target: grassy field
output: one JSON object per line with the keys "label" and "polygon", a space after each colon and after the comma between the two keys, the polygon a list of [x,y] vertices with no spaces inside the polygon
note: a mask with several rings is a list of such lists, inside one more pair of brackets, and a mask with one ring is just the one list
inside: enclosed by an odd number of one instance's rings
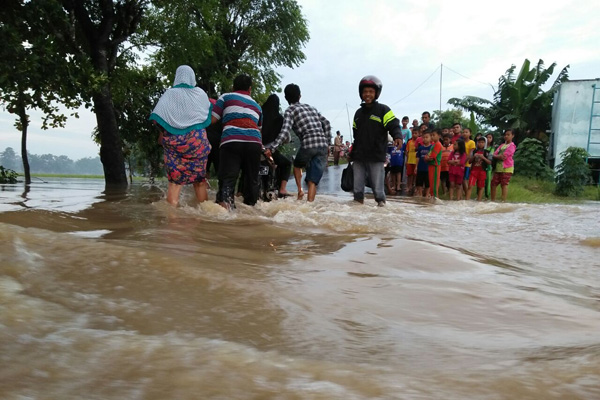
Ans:
{"label": "grassy field", "polygon": [[[587,186],[583,195],[577,198],[571,197],[562,197],[554,194],[555,183],[547,181],[542,181],[534,179],[517,176],[512,177],[508,189],[507,202],[518,203],[577,203],[585,201],[600,201],[600,189],[596,186]],[[501,198],[501,189],[498,185],[497,192],[497,200]],[[472,199],[476,199],[476,190],[472,189]],[[440,198],[445,200],[448,199],[448,195],[441,195]]]}

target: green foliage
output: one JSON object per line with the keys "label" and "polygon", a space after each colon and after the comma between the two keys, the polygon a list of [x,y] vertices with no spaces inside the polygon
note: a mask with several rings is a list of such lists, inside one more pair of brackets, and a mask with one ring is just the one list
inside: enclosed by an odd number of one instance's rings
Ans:
{"label": "green foliage", "polygon": [[[103,170],[99,157],[88,157],[79,159],[75,161],[64,155],[58,156],[47,154],[38,155],[27,152],[27,156],[29,161],[31,172],[36,174],[45,173],[64,174],[103,175]],[[21,157],[15,153],[13,149],[9,147],[3,152],[0,152],[0,165],[4,165],[6,169],[10,169],[14,170],[18,173],[24,172]]]}
{"label": "green foliage", "polygon": [[6,166],[4,167],[8,169],[17,170],[21,166],[22,168],[22,162],[19,156],[15,152],[13,148],[7,147],[0,155],[0,164]]}
{"label": "green foliage", "polygon": [[453,98],[448,101],[449,104],[477,114],[479,121],[502,130],[513,129],[517,138],[538,136],[550,128],[553,97],[560,84],[568,79],[568,66],[562,69],[548,91],[541,90],[553,73],[557,63],[551,64],[548,68],[544,67],[543,60],[539,60],[536,66],[530,69],[530,61],[526,59],[517,75],[515,76],[516,65],[512,65],[499,80],[499,84],[492,101],[474,96],[466,96],[461,99]]}
{"label": "green foliage", "polygon": [[454,108],[442,111],[438,110],[433,111],[432,120],[435,123],[436,127],[443,128],[451,128],[456,122],[460,123],[462,127],[467,127],[469,123],[469,119],[464,116],[462,110]]}
{"label": "green foliage", "polygon": [[551,180],[553,177],[553,170],[547,165],[546,160],[547,149],[541,141],[533,138],[527,138],[520,143],[514,156],[515,166],[515,173],[527,177],[546,180]]}
{"label": "green foliage", "polygon": [[119,69],[114,73],[113,80],[114,84],[113,96],[116,115],[123,142],[124,155],[131,171],[136,171],[141,174],[156,177],[161,173],[161,166],[163,153],[162,148],[157,142],[158,132],[148,118],[168,84],[160,78],[160,74],[152,67],[143,67],[138,69],[128,68]]}
{"label": "green foliage", "polygon": [[[0,85],[0,101],[8,112],[16,115],[15,127],[22,133],[22,154],[26,183],[30,182],[29,166],[26,153],[27,130],[30,122],[28,112],[32,109],[39,109],[43,114],[42,129],[64,127],[67,118],[59,109],[58,102],[69,108],[76,108],[81,104],[77,89],[71,78],[72,67],[66,49],[60,42],[49,37],[49,32],[60,20],[66,18],[54,1],[24,1],[12,0],[0,8]],[[78,116],[75,112],[71,116]]]}
{"label": "green foliage", "polygon": [[17,183],[17,173],[14,171],[10,169],[5,169],[1,164],[0,167],[0,184],[12,184]]}
{"label": "green foliage", "polygon": [[253,94],[261,103],[267,97],[262,95],[276,92],[281,78],[273,69],[278,66],[297,67],[305,58],[302,49],[309,39],[307,23],[297,2],[292,0],[155,0],[144,24],[147,41],[159,46],[153,58],[164,75],[171,76],[179,65],[186,64],[192,67],[196,73],[199,83],[211,97],[230,90],[234,77],[242,72],[254,77]]}
{"label": "green foliage", "polygon": [[475,120],[474,112],[472,111],[471,110],[470,117],[467,127],[471,130],[473,138],[474,138],[477,133],[479,133],[479,128]]}
{"label": "green foliage", "polygon": [[44,114],[42,129],[60,127],[64,126],[66,118],[58,109],[57,102],[71,108],[78,107],[80,102],[76,88],[71,79],[72,67],[64,46],[56,40],[49,39],[49,25],[60,24],[59,20],[64,18],[52,1],[11,1],[0,9],[0,66],[0,97],[10,113],[18,114],[22,109],[39,108]]}
{"label": "green foliage", "polygon": [[[123,152],[127,152],[131,165],[155,173],[160,166],[161,151],[147,118],[159,95],[168,85],[166,77],[172,78],[177,66],[188,63],[195,70],[201,86],[213,97],[230,89],[234,76],[245,72],[254,78],[253,96],[261,102],[279,86],[281,77],[274,69],[281,66],[295,67],[305,59],[302,49],[309,39],[307,23],[298,4],[295,0],[51,0],[10,0],[0,8],[0,102],[7,110],[19,116],[17,127],[25,134],[28,123],[27,109],[38,108],[45,114],[44,127],[63,126],[67,117],[59,112],[58,103],[72,108],[82,103],[96,112],[98,124],[94,138],[101,145],[100,152],[107,183],[122,184],[126,182]],[[140,67],[139,58],[147,57],[151,50],[151,67]],[[25,165],[27,152],[23,151],[22,159]]]}
{"label": "green foliage", "polygon": [[585,149],[576,147],[570,147],[561,153],[562,160],[557,169],[556,186],[555,193],[560,196],[573,197],[580,196],[584,191],[585,185],[589,183],[591,178],[591,172],[586,160],[588,155]]}

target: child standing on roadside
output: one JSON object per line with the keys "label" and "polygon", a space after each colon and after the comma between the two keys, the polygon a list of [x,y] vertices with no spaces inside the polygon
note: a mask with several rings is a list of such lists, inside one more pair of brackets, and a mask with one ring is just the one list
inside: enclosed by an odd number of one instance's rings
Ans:
{"label": "child standing on roadside", "polygon": [[463,128],[463,139],[465,143],[466,154],[467,158],[467,162],[465,165],[465,173],[463,183],[463,191],[466,197],[466,192],[467,192],[470,174],[470,168],[471,166],[469,162],[469,158],[473,150],[475,149],[476,145],[474,141],[471,138],[472,133],[470,128]]}
{"label": "child standing on roadside", "polygon": [[466,160],[466,150],[464,141],[458,139],[453,145],[453,150],[449,157],[448,163],[449,165],[450,193],[449,191],[450,200],[454,200],[454,194],[456,192],[457,200],[461,200],[462,194],[462,185]]}
{"label": "child standing on roadside", "polygon": [[408,128],[409,117],[405,115],[402,119],[402,126],[401,130],[403,138],[403,143],[405,144],[412,137],[412,133],[410,129],[411,128]]}
{"label": "child standing on roadside", "polygon": [[466,198],[468,201],[471,197],[472,188],[477,185],[477,201],[481,201],[483,196],[487,172],[487,168],[491,161],[489,158],[489,152],[486,150],[487,140],[484,136],[479,136],[476,143],[476,148],[468,159],[471,164],[471,170],[469,182],[469,186],[467,192]]}
{"label": "child standing on roadside", "polygon": [[417,162],[416,149],[416,131],[413,131],[413,136],[407,141],[405,149],[406,161],[406,165],[407,185],[406,189],[408,195],[413,195],[415,187],[416,167]]}
{"label": "child standing on roadside", "polygon": [[423,144],[418,147],[417,151],[418,162],[417,169],[415,196],[426,196],[428,193],[428,189],[430,185],[429,178],[429,166],[428,162],[426,158],[431,150],[432,149],[431,140],[431,131],[427,130],[422,136]]}
{"label": "child standing on roadside", "polygon": [[487,144],[486,149],[488,152],[490,163],[487,167],[486,172],[485,195],[485,197],[489,199],[491,190],[491,181],[493,173],[493,165],[494,167],[493,159],[494,149],[495,151],[494,144],[494,137],[492,133],[486,134]]}
{"label": "child standing on roadside", "polygon": [[389,190],[392,195],[397,194],[401,194],[402,188],[402,174],[404,166],[404,151],[406,144],[402,144],[401,146],[393,146],[390,151],[390,163],[389,186]]}
{"label": "child standing on roadside", "polygon": [[451,142],[451,135],[447,134],[443,136],[442,153],[442,158],[440,168],[441,171],[440,176],[440,180],[442,189],[442,193],[445,194],[449,191],[450,186],[449,175],[449,168],[448,161],[450,154],[453,150],[453,146]]}
{"label": "child standing on roadside", "polygon": [[491,184],[491,200],[495,202],[497,187],[500,183],[502,194],[502,201],[505,202],[508,194],[508,185],[514,171],[514,161],[513,156],[516,150],[516,146],[512,141],[514,136],[512,130],[508,129],[504,134],[505,142],[496,149],[493,157],[497,162]]}
{"label": "child standing on roadside", "polygon": [[429,165],[428,177],[430,186],[430,195],[433,199],[439,197],[440,167],[442,156],[442,146],[440,142],[441,129],[434,129],[431,133],[432,146],[430,151],[425,158]]}

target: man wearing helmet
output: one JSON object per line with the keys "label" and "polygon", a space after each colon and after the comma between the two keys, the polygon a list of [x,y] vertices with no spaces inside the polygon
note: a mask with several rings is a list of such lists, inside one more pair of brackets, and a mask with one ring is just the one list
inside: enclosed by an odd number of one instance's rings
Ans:
{"label": "man wearing helmet", "polygon": [[399,148],[402,144],[402,133],[399,121],[388,106],[377,101],[381,93],[382,83],[377,77],[369,75],[364,77],[359,84],[359,94],[362,101],[361,106],[354,115],[353,130],[354,141],[351,156],[353,162],[354,178],[354,201],[364,203],[364,190],[368,175],[376,201],[379,207],[385,205],[384,179],[385,177],[384,166],[388,136],[388,132],[394,140],[394,145]]}

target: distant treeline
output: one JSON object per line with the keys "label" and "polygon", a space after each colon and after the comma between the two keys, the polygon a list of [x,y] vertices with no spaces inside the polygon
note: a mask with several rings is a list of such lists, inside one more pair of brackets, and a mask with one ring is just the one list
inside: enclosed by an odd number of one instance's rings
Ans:
{"label": "distant treeline", "polygon": [[[68,174],[91,175],[103,175],[103,168],[99,157],[92,158],[90,157],[84,158],[74,161],[65,155],[57,156],[50,154],[36,155],[28,152],[28,159],[32,173]],[[13,148],[7,147],[4,151],[0,153],[0,163],[4,168],[11,169],[19,173],[23,173],[23,165],[21,156],[15,152]]]}

